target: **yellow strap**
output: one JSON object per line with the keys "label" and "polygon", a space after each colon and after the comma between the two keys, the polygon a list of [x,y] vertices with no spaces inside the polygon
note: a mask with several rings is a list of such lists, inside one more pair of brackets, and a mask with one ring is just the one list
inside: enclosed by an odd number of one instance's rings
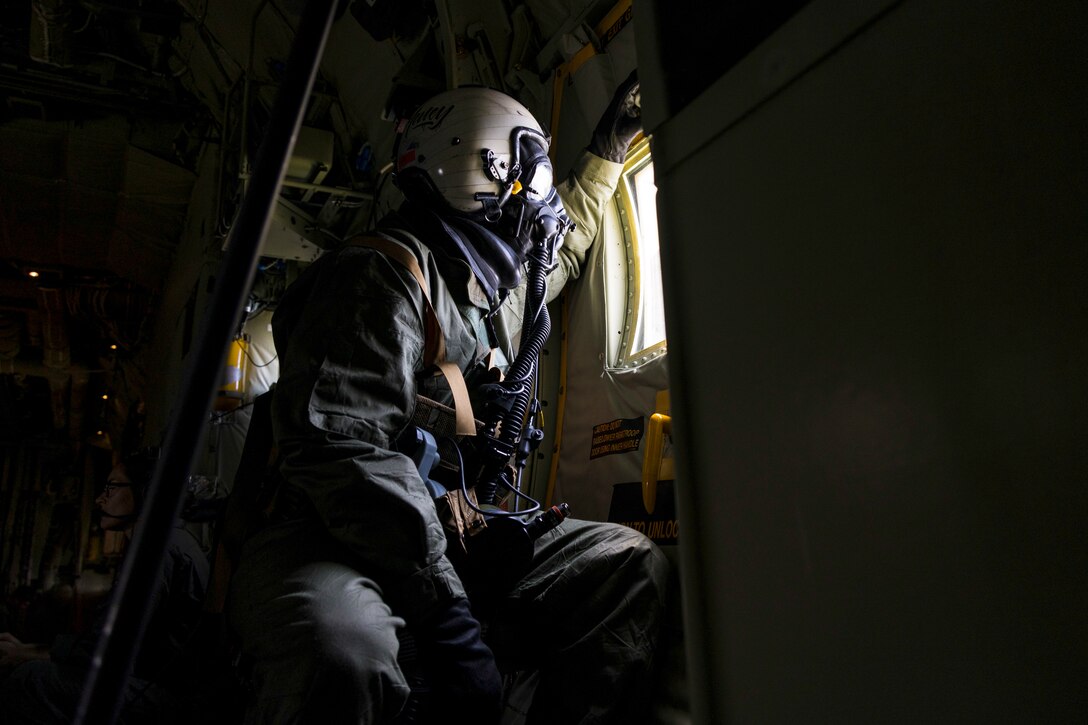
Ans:
{"label": "yellow strap", "polygon": [[372,247],[400,263],[411,272],[423,292],[425,342],[423,363],[426,368],[435,367],[444,375],[453,395],[457,434],[471,436],[476,434],[474,417],[466,385],[461,371],[457,365],[446,360],[444,337],[439,321],[432,304],[426,279],[414,254],[404,244],[382,237],[358,237],[347,243],[352,246]]}
{"label": "yellow strap", "polygon": [[402,244],[382,237],[358,237],[347,243],[353,246],[362,246],[376,249],[388,257],[395,260],[411,272],[421,289],[424,299],[425,348],[423,361],[425,367],[432,367],[445,359],[445,351],[444,338],[437,317],[430,299],[428,285],[414,254]]}
{"label": "yellow strap", "polygon": [[453,362],[443,361],[437,364],[439,369],[445,375],[453,396],[456,422],[456,430],[458,435],[474,436],[476,432],[475,422],[466,383],[460,370]]}

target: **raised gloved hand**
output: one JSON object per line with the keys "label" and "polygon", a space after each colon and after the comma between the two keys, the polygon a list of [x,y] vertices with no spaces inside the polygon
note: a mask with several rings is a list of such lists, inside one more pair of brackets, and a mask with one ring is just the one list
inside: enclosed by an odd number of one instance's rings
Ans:
{"label": "raised gloved hand", "polygon": [[620,163],[624,161],[630,143],[642,129],[640,87],[636,68],[618,88],[595,128],[588,150],[598,156],[607,160]]}
{"label": "raised gloved hand", "polygon": [[[483,725],[498,724],[502,711],[502,679],[491,651],[482,641],[480,624],[472,614],[466,599],[454,599],[446,603],[410,630],[416,650],[411,664],[401,663],[414,693],[396,723],[424,723],[439,722],[439,714],[445,722],[471,722]],[[419,679],[407,670],[418,670]]]}

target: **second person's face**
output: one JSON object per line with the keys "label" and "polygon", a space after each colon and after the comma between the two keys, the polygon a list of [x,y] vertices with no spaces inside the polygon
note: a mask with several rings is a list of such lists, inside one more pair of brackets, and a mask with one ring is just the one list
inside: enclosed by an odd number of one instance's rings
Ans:
{"label": "second person's face", "polygon": [[131,480],[128,476],[123,465],[118,465],[111,472],[104,488],[95,501],[101,513],[101,525],[103,529],[115,531],[129,529],[134,524],[135,502]]}

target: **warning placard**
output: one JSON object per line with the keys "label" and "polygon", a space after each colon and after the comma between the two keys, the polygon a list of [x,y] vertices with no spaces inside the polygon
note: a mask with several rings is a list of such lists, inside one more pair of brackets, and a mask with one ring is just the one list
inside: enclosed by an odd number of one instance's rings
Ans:
{"label": "warning placard", "polygon": [[590,460],[604,456],[638,450],[644,431],[644,418],[640,416],[636,418],[624,419],[618,419],[594,426],[591,439]]}

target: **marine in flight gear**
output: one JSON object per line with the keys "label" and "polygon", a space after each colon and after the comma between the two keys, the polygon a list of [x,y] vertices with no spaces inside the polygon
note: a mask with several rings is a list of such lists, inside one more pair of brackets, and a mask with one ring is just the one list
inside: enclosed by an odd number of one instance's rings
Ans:
{"label": "marine in flight gear", "polygon": [[[319,259],[285,292],[272,324],[282,372],[273,401],[273,423],[281,458],[282,494],[273,522],[247,541],[229,600],[231,619],[253,664],[254,701],[249,722],[430,722],[428,707],[483,723],[500,720],[502,673],[539,672],[526,722],[552,725],[623,718],[647,676],[663,603],[667,563],[649,539],[622,526],[569,519],[536,539],[526,573],[487,607],[486,637],[478,620],[481,602],[471,601],[447,554],[446,532],[414,461],[396,446],[412,417],[418,391],[449,403],[450,391],[425,368],[427,304],[442,330],[444,360],[455,365],[473,390],[489,379],[487,361],[497,357],[502,368],[517,360],[525,298],[524,265],[536,249],[549,259],[548,286],[538,306],[579,274],[605,204],[610,203],[622,166],[592,153],[582,154],[567,182],[556,188],[551,178],[547,136],[521,103],[488,89],[455,89],[424,104],[408,123],[397,149],[397,180],[408,201],[379,225],[375,234],[409,252],[421,271],[422,285],[404,265],[371,246],[353,243]],[[417,681],[400,667],[408,632],[429,693],[419,699]]]}

